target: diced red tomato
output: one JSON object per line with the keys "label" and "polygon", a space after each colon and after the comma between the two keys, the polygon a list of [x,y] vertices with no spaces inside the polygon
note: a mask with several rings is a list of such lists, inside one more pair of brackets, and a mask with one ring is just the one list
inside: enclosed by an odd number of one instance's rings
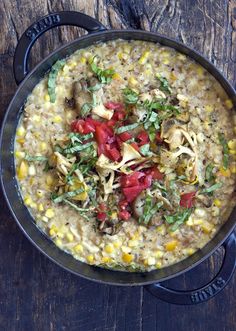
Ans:
{"label": "diced red tomato", "polygon": [[105,103],[104,105],[107,109],[118,110],[124,110],[124,105],[122,103],[109,101],[110,102]]}
{"label": "diced red tomato", "polygon": [[120,210],[122,211],[119,211],[118,215],[119,219],[125,220],[125,221],[129,219],[131,215],[128,211],[124,210]]}
{"label": "diced red tomato", "polygon": [[101,203],[101,205],[100,203],[97,209],[98,211],[103,212],[107,210],[107,207],[105,203]]}
{"label": "diced red tomato", "polygon": [[126,116],[126,114],[124,110],[116,110],[113,115],[112,118],[112,120],[119,121],[125,120],[124,119]]}
{"label": "diced red tomato", "polygon": [[125,210],[127,208],[128,204],[129,203],[125,200],[123,200],[119,202],[119,207],[121,210]]}
{"label": "diced red tomato", "polygon": [[107,143],[108,139],[113,136],[113,130],[106,125],[105,123],[101,123],[101,125],[97,125],[95,129],[95,137],[98,144],[102,144]]}
{"label": "diced red tomato", "polygon": [[157,132],[156,135],[156,140],[158,144],[162,144],[163,143],[163,139],[161,137],[160,132]]}
{"label": "diced red tomato", "polygon": [[130,202],[134,201],[137,196],[142,192],[144,188],[142,186],[138,185],[138,186],[129,187],[123,188],[123,193],[126,198],[127,201]]}
{"label": "diced red tomato", "polygon": [[141,131],[143,132],[140,132],[137,136],[139,146],[141,146],[147,144],[149,141],[149,137],[147,132],[145,131]]}
{"label": "diced red tomato", "polygon": [[152,176],[151,174],[146,176],[142,178],[141,177],[141,181],[143,189],[145,189],[151,186],[152,182]]}
{"label": "diced red tomato", "polygon": [[120,134],[119,135],[120,139],[124,142],[132,138],[132,135],[128,132],[124,132]]}
{"label": "diced red tomato", "polygon": [[105,212],[98,212],[96,216],[96,218],[100,221],[105,221],[105,220],[107,216]]}
{"label": "diced red tomato", "polygon": [[112,119],[110,120],[109,120],[106,122],[107,126],[112,127],[114,127],[116,123],[116,121]]}
{"label": "diced red tomato", "polygon": [[107,156],[113,161],[119,161],[121,157],[121,155],[119,151],[116,147],[110,148],[110,147],[107,143],[106,148]]}
{"label": "diced red tomato", "polygon": [[132,174],[128,175],[122,175],[120,178],[121,187],[129,187],[136,186],[140,184],[140,181],[139,181],[141,177],[145,176],[144,173],[140,172],[136,171],[138,172],[133,172]]}
{"label": "diced red tomato", "polygon": [[83,120],[74,120],[75,121],[72,121],[71,125],[71,129],[74,133],[75,132],[83,134],[84,132],[84,125],[85,121]]}
{"label": "diced red tomato", "polygon": [[196,192],[188,192],[190,193],[185,193],[181,195],[180,204],[180,206],[187,208],[189,208],[193,207],[194,203],[194,199],[196,194]]}
{"label": "diced red tomato", "polygon": [[158,169],[157,167],[154,167],[147,169],[146,173],[151,175],[153,179],[158,180],[162,180],[164,176]]}
{"label": "diced red tomato", "polygon": [[130,144],[135,150],[139,152],[139,147],[137,143],[134,142]]}

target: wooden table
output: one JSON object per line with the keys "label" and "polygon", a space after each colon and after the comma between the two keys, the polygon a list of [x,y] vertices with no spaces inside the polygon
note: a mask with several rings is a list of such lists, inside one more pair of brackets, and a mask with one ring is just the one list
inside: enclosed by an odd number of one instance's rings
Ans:
{"label": "wooden table", "polygon": [[[75,276],[59,268],[37,251],[23,235],[16,225],[1,194],[0,224],[0,331],[7,331],[62,331],[99,331],[124,330],[195,331],[231,331],[236,330],[236,277],[232,280],[225,290],[212,300],[206,303],[191,307],[178,306],[165,303],[155,298],[141,287],[125,288],[100,285]],[[0,14],[1,34],[0,45],[1,73],[0,77],[1,109],[0,115],[2,120],[6,108],[16,88],[12,72],[12,62],[15,47],[19,38],[30,23],[49,12],[64,10],[75,10],[84,12],[99,19],[107,28],[135,28],[155,31],[176,38],[207,56],[229,79],[232,83],[236,84],[236,1],[218,0],[144,0],[70,0],[66,1],[19,0],[15,1],[1,0],[0,5]],[[83,32],[76,28],[63,27],[47,33],[32,49],[33,65],[54,49],[68,40],[72,40]],[[222,253],[218,252],[195,270],[175,280],[175,286],[181,288],[192,285],[196,286],[205,282],[219,269]]]}

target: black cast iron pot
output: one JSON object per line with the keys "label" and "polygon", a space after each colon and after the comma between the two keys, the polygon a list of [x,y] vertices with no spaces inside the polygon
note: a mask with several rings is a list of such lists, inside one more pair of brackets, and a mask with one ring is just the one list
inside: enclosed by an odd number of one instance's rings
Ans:
{"label": "black cast iron pot", "polygon": [[[38,249],[53,261],[65,269],[75,274],[94,281],[107,284],[131,286],[146,285],[146,289],[159,298],[174,304],[194,304],[208,300],[224,288],[234,272],[236,257],[236,241],[235,236],[232,232],[235,225],[236,207],[233,211],[227,221],[216,235],[204,248],[182,261],[162,269],[144,273],[137,272],[133,273],[108,270],[86,264],[76,260],[71,256],[57,248],[50,239],[37,228],[19,193],[15,176],[14,155],[14,138],[18,120],[22,112],[22,108],[27,97],[34,87],[56,61],[69,55],[78,49],[84,48],[97,42],[103,42],[120,38],[128,40],[132,39],[156,42],[173,48],[189,56],[199,63],[216,78],[236,105],[236,94],[233,88],[223,75],[205,58],[192,49],[176,41],[155,33],[135,30],[108,30],[96,20],[79,12],[69,12],[65,11],[47,15],[29,27],[21,38],[17,46],[14,59],[14,73],[17,84],[20,84],[6,112],[1,133],[1,180],[4,194],[10,209],[17,223],[23,232]],[[164,287],[160,282],[174,277],[191,269],[211,255],[221,244],[226,249],[221,269],[211,282],[197,290],[187,291],[178,291]],[[83,28],[88,31],[88,35],[82,37],[60,48],[52,53],[32,70],[29,74],[27,66],[30,49],[39,36],[49,29],[62,25],[73,25]]]}

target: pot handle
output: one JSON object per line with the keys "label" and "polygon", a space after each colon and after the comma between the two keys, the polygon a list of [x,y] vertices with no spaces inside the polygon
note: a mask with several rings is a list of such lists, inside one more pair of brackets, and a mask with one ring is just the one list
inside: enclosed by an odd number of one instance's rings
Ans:
{"label": "pot handle", "polygon": [[184,305],[191,305],[200,303],[205,302],[212,298],[222,290],[227,284],[230,280],[234,272],[236,264],[236,238],[233,232],[229,237],[224,243],[223,246],[225,250],[224,258],[220,269],[216,276],[206,285],[199,288],[195,290],[185,290],[187,291],[174,290],[166,287],[160,283],[149,285],[145,287],[151,294],[162,300],[173,304]]}
{"label": "pot handle", "polygon": [[93,18],[85,14],[79,12],[73,11],[60,11],[62,12],[53,13],[48,15],[41,18],[30,26],[23,34],[20,39],[17,45],[14,56],[13,66],[14,76],[17,84],[20,84],[23,79],[24,79],[28,72],[28,60],[30,51],[33,45],[38,38],[47,31],[55,27],[66,25],[70,25],[79,27],[84,29],[91,33],[102,31],[107,29],[100,22]]}

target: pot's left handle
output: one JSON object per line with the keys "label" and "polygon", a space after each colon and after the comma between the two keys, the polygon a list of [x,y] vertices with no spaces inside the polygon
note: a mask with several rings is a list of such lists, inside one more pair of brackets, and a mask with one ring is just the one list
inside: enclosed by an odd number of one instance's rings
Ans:
{"label": "pot's left handle", "polygon": [[82,28],[86,30],[90,33],[102,31],[107,29],[100,22],[93,18],[85,14],[79,12],[73,11],[63,11],[61,12],[53,13],[43,17],[31,25],[24,33],[21,37],[16,48],[14,56],[13,67],[14,75],[17,85],[24,79],[28,72],[28,60],[30,51],[33,45],[38,38],[44,33],[52,28],[64,25],[69,25],[76,26]]}

